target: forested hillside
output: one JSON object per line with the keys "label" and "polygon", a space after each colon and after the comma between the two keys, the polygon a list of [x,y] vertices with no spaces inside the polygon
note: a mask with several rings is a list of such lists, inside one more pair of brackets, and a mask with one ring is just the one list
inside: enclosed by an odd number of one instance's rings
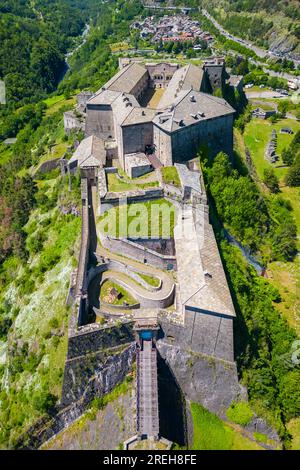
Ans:
{"label": "forested hillside", "polygon": [[93,10],[93,6],[98,2],[94,0],[0,0],[0,79],[5,80],[8,105],[21,104],[44,97],[48,93],[54,90],[63,72],[65,64],[64,58],[65,54],[74,44],[76,39],[81,33]]}
{"label": "forested hillside", "polygon": [[[142,11],[141,4],[135,0],[104,3],[98,0],[84,1],[58,0],[56,10],[50,0],[35,1],[34,8],[43,12],[43,21],[37,16],[33,16],[29,2],[20,1],[1,3],[1,21],[16,21],[11,30],[10,55],[18,58],[18,47],[22,48],[26,37],[28,42],[24,47],[22,61],[17,65],[12,60],[4,65],[11,75],[22,76],[9,91],[10,103],[0,108],[0,219],[0,448],[11,448],[16,446],[19,439],[35,421],[51,412],[53,406],[60,398],[64,365],[67,346],[67,329],[70,310],[65,306],[71,272],[77,264],[78,244],[80,232],[80,177],[74,176],[72,183],[72,192],[68,191],[68,180],[60,175],[59,168],[43,175],[37,172],[40,162],[64,156],[68,159],[74,150],[74,142],[83,138],[82,133],[65,135],[63,124],[63,112],[74,107],[76,92],[89,88],[96,90],[113,75],[117,68],[117,58],[111,54],[109,44],[128,38],[130,22],[135,15]],[[50,88],[36,87],[42,77],[31,61],[34,42],[22,27],[23,21],[35,31],[38,38],[43,38],[54,55],[62,60],[65,52],[80,43],[77,38],[87,21],[92,25],[87,42],[70,58],[70,69],[56,89],[57,77],[50,86],[45,78],[45,83]],[[45,56],[41,50],[35,49],[50,78],[54,72],[45,48]],[[2,141],[8,137],[17,137],[17,142],[11,146],[5,146]],[[71,36],[69,24],[59,25],[59,18],[73,25],[75,29]],[[9,56],[9,48],[1,41],[0,46]],[[1,35],[8,34],[1,27]],[[29,85],[32,91],[26,95]],[[20,29],[15,28],[16,23],[20,24]],[[50,21],[44,24],[46,16]],[[17,89],[20,82],[23,88]],[[81,3],[84,8],[79,10]]]}

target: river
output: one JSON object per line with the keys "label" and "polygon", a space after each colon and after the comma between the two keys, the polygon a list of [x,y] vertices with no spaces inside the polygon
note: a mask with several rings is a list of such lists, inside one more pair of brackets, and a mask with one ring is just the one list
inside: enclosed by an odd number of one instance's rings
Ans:
{"label": "river", "polygon": [[81,35],[81,41],[79,45],[75,47],[72,51],[68,52],[65,56],[65,64],[58,82],[59,83],[63,80],[66,74],[70,68],[69,61],[72,56],[85,44],[88,38],[88,35],[91,29],[89,24],[86,24],[84,29]]}
{"label": "river", "polygon": [[253,257],[250,253],[249,249],[247,249],[240,244],[225,228],[224,230],[224,234],[229,243],[238,248],[241,252],[245,260],[257,271],[258,275],[263,276],[265,275],[265,272],[266,268],[258,262],[258,260]]}

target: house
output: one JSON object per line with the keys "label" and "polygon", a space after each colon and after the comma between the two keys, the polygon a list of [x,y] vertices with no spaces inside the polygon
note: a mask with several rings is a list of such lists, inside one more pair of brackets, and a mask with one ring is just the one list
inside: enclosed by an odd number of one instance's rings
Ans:
{"label": "house", "polygon": [[292,134],[294,133],[292,129],[288,127],[283,127],[285,128],[281,128],[280,133],[283,134]]}

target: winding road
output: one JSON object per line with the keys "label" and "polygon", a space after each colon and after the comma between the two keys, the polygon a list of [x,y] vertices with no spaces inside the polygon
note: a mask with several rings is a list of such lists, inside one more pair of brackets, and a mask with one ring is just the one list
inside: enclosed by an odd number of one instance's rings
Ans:
{"label": "winding road", "polygon": [[[201,13],[210,20],[213,24],[220,32],[224,36],[228,39],[232,40],[253,51],[254,51],[257,56],[263,59],[268,57],[273,57],[278,59],[278,56],[271,51],[267,51],[261,48],[238,37],[231,34],[222,27],[204,8]],[[295,76],[289,74],[272,71],[273,73],[270,75],[277,76],[282,78],[291,79],[295,79]],[[287,53],[286,56],[288,59],[293,61],[296,67],[300,64],[300,61],[290,58]],[[251,59],[252,62],[260,66],[260,64]],[[269,74],[270,71],[267,69]],[[200,7],[199,10],[201,11]]]}
{"label": "winding road", "polygon": [[[102,281],[109,278],[119,284],[129,291],[131,295],[137,299],[142,307],[166,307],[171,305],[174,300],[175,285],[172,275],[152,266],[143,264],[134,260],[112,252],[105,248],[100,242],[100,234],[97,233],[97,228],[95,222],[97,212],[98,200],[96,188],[92,186],[90,199],[91,209],[89,212],[91,232],[90,241],[92,251],[94,252],[98,263],[98,272],[102,277]],[[140,273],[155,277],[161,280],[161,286],[157,289],[151,288],[151,285],[148,290],[133,279],[134,273]],[[93,301],[91,302],[96,306],[99,299],[95,291],[97,280],[90,281],[94,284],[91,292]],[[101,274],[101,264],[103,264],[103,269]]]}
{"label": "winding road", "polygon": [[[142,307],[150,305],[151,303],[156,304],[157,307],[161,306],[164,307],[171,305],[173,302],[175,286],[172,276],[159,269],[152,266],[142,264],[136,261],[111,252],[106,249],[98,243],[96,254],[98,259],[104,258],[104,262],[108,263],[108,267],[111,260],[116,262],[111,270],[110,268],[102,274],[102,280],[109,279],[119,284],[129,291],[140,303]],[[130,275],[130,271],[137,273],[145,274],[160,279],[161,283],[160,289],[156,290],[148,290],[134,280]],[[127,271],[126,273],[122,272],[122,265]],[[166,302],[169,305],[161,305]],[[118,268],[118,264],[120,264],[120,271]]]}

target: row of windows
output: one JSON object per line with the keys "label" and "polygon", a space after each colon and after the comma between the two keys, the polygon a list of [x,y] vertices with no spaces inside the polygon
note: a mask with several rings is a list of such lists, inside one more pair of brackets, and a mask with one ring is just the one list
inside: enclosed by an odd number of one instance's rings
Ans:
{"label": "row of windows", "polygon": [[[164,80],[164,79],[163,75],[154,75],[153,78],[155,80]],[[172,76],[167,75],[165,78],[167,81],[171,80]]]}

